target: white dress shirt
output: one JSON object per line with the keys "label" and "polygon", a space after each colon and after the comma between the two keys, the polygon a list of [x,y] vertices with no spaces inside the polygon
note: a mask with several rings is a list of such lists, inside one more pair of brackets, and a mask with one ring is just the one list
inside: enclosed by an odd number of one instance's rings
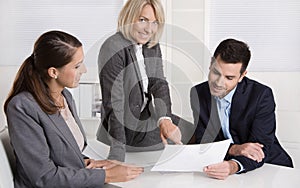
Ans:
{"label": "white dress shirt", "polygon": [[[231,105],[233,96],[236,90],[236,86],[233,90],[228,93],[225,97],[221,98],[215,97],[215,99],[217,103],[218,112],[222,129],[224,136],[226,139],[230,139],[232,144],[234,142],[230,133],[230,130],[229,125],[230,127],[229,121]],[[236,162],[237,162],[240,168],[240,170],[236,173],[242,172],[244,169],[243,165],[238,161],[234,159],[231,159]]]}
{"label": "white dress shirt", "polygon": [[136,43],[135,48],[136,56],[138,65],[140,72],[142,80],[143,92],[144,98],[143,105],[141,109],[143,110],[145,107],[147,103],[148,99],[145,94],[146,93],[148,93],[148,77],[146,73],[146,69],[144,61],[143,50],[142,44],[138,45]]}
{"label": "white dress shirt", "polygon": [[[148,93],[148,77],[146,73],[146,67],[144,61],[143,51],[143,47],[142,44],[135,44],[135,52],[137,60],[138,65],[142,79],[143,91],[144,99],[143,104],[141,110],[142,111],[145,107],[148,101],[148,99],[145,94]],[[171,118],[166,116],[163,116],[162,118],[161,116],[157,122],[157,126],[159,127],[160,121],[164,119],[168,119],[169,120],[172,122]]]}

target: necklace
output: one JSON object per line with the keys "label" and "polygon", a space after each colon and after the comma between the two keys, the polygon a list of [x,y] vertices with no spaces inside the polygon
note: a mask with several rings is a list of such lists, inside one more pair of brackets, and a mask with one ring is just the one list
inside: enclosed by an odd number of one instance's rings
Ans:
{"label": "necklace", "polygon": [[68,104],[66,102],[64,98],[63,99],[64,107],[59,109],[59,111],[62,116],[67,123],[69,121],[69,117],[73,116],[72,115],[68,108]]}
{"label": "necklace", "polygon": [[54,102],[56,106],[57,106],[59,110],[65,108],[64,102],[64,98],[62,94],[60,92],[59,96],[54,98],[55,102]]}

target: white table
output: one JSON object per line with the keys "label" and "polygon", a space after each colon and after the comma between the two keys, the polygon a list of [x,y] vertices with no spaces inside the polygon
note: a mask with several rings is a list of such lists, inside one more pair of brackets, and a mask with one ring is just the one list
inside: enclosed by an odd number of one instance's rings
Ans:
{"label": "white table", "polygon": [[[212,188],[239,188],[237,187],[246,188],[300,188],[300,169],[296,169],[274,165],[269,164],[265,164],[262,167],[244,174],[230,176],[225,180],[220,180],[209,178],[205,174],[200,172],[186,173],[172,173],[152,172],[150,171],[151,167],[160,156],[161,152],[143,152],[139,153],[126,153],[126,162],[131,163],[140,164],[141,166],[145,166],[145,172],[137,178],[129,182],[115,183],[112,185],[125,188],[195,188],[203,187]],[[93,140],[88,142],[89,146],[85,154],[96,159],[105,159],[109,151],[109,147],[102,143]],[[111,186],[107,185],[106,187],[108,188]]]}
{"label": "white table", "polygon": [[239,188],[237,187],[246,188],[300,188],[300,169],[293,169],[285,167],[276,166],[276,165],[265,164],[264,166],[260,168],[250,172],[238,175],[232,175],[224,180],[220,180],[209,178],[203,173],[163,173],[146,171],[142,175],[135,179],[131,181],[122,183],[118,183],[114,184],[120,187],[127,188],[195,188],[203,187],[212,188]]}

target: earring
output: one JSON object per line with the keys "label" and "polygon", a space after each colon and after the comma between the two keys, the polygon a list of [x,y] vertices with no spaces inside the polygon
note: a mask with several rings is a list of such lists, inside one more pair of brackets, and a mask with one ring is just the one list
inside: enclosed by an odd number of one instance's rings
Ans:
{"label": "earring", "polygon": [[57,79],[58,78],[56,74],[54,77],[54,79]]}

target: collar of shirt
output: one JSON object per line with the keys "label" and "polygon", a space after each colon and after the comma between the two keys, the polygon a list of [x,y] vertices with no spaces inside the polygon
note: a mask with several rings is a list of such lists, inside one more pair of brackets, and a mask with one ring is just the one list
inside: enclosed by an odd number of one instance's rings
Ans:
{"label": "collar of shirt", "polygon": [[136,52],[140,50],[142,50],[143,46],[142,44],[134,44],[135,53]]}
{"label": "collar of shirt", "polygon": [[237,87],[237,85],[234,89],[229,92],[226,96],[222,98],[217,97],[213,97],[219,102],[220,102],[224,101],[225,103],[225,101],[231,104],[233,96],[234,92],[235,93]]}
{"label": "collar of shirt", "polygon": [[231,107],[231,103],[233,95],[236,89],[236,86],[233,90],[228,93],[225,97],[221,98],[215,97],[215,99],[217,103],[217,107],[220,121],[223,133],[225,138],[227,139],[231,139],[231,143],[234,143],[232,137],[230,133],[229,122],[230,111]]}

